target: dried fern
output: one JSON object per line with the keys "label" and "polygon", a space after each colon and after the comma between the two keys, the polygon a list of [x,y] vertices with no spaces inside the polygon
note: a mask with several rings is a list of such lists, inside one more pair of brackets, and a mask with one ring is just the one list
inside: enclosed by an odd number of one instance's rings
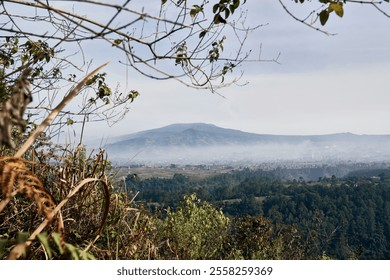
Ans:
{"label": "dried fern", "polygon": [[21,158],[9,157],[0,158],[0,183],[1,189],[4,199],[0,203],[0,213],[11,199],[18,194],[24,194],[28,198],[35,201],[38,207],[38,213],[48,218],[55,207],[56,203],[54,199],[51,195],[44,187],[41,182],[36,176],[26,165],[28,162]]}

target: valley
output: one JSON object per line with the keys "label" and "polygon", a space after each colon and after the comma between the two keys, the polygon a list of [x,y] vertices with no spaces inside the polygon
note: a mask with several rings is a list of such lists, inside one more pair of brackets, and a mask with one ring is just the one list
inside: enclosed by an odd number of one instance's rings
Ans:
{"label": "valley", "polygon": [[172,165],[184,166],[188,165],[197,166],[231,166],[235,168],[266,165],[272,168],[279,165],[331,165],[343,163],[356,164],[360,163],[373,164],[390,161],[390,135],[359,135],[348,133],[343,133],[324,135],[273,135],[249,133],[231,129],[222,128],[209,124],[196,123],[194,124],[175,124],[160,128],[140,132],[111,139],[104,148],[109,152],[110,160],[117,166],[125,166],[138,165],[170,167]]}
{"label": "valley", "polygon": [[302,247],[309,258],[325,254],[336,259],[389,259],[390,227],[388,222],[390,215],[390,135],[357,135],[349,133],[303,136],[254,134],[203,124],[176,124],[170,126],[116,138],[106,148],[114,166],[111,171],[115,179],[117,193],[125,193],[136,205],[164,219],[170,210],[179,211],[190,196],[209,204],[233,221],[256,221],[266,219],[275,227],[292,227],[302,238]]}

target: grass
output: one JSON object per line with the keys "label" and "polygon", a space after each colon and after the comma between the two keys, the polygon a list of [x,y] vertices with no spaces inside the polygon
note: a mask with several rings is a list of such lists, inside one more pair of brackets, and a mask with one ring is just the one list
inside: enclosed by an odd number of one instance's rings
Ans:
{"label": "grass", "polygon": [[181,174],[195,180],[201,180],[213,176],[230,172],[234,169],[221,166],[217,166],[211,167],[207,169],[197,166],[191,166],[175,167],[173,168],[168,166],[154,167],[148,167],[144,166],[142,167],[115,167],[111,170],[116,182],[124,179],[123,178],[130,174],[136,174],[141,180],[155,177],[160,178],[170,179],[176,174]]}

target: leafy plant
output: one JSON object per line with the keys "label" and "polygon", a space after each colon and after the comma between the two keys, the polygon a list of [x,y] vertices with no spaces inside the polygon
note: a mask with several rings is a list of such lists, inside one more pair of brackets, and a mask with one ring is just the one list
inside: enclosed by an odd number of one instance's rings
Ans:
{"label": "leafy plant", "polygon": [[206,202],[202,201],[193,194],[186,196],[181,204],[175,212],[168,210],[167,217],[164,222],[163,226],[167,241],[167,245],[174,258],[187,259],[219,259],[223,253],[223,244],[227,234],[230,223],[230,219]]}

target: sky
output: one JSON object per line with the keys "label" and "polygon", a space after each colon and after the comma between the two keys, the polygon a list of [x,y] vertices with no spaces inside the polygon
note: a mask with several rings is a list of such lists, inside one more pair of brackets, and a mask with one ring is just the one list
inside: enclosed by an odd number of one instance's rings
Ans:
{"label": "sky", "polygon": [[[99,56],[101,61],[109,59],[111,63],[106,70],[112,81],[116,81],[130,89],[137,89],[141,94],[131,106],[130,110],[123,120],[111,127],[104,123],[89,124],[86,128],[86,137],[92,139],[123,135],[164,126],[174,123],[208,123],[223,127],[261,134],[277,134],[300,135],[325,134],[348,132],[359,134],[390,134],[390,92],[389,88],[390,68],[390,19],[379,13],[375,8],[358,4],[346,4],[343,19],[332,14],[325,29],[338,35],[329,36],[309,28],[290,17],[276,0],[263,0],[261,1],[247,1],[243,8],[248,9],[247,23],[252,26],[262,24],[266,25],[250,34],[245,48],[252,49],[254,57],[258,57],[260,44],[262,48],[261,59],[273,59],[280,53],[279,63],[265,62],[256,62],[244,63],[239,70],[245,72],[238,86],[234,85],[219,91],[220,95],[185,87],[173,80],[161,82],[148,79],[132,72],[126,74],[126,69],[107,53]],[[98,66],[99,59],[95,59],[94,63]],[[95,45],[94,52],[99,53]],[[293,7],[300,7],[293,3]]]}

